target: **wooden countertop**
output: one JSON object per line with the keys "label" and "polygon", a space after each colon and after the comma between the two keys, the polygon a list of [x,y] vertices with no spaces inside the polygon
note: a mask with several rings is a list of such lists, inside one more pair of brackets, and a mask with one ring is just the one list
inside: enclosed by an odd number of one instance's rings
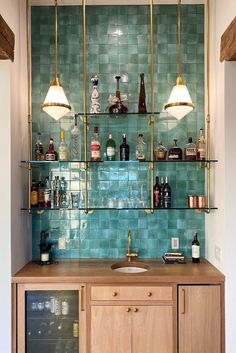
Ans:
{"label": "wooden countertop", "polygon": [[12,283],[57,283],[61,282],[70,283],[107,283],[111,282],[124,283],[196,283],[222,283],[225,279],[224,275],[206,260],[201,260],[200,264],[194,264],[189,260],[184,264],[165,264],[159,259],[139,259],[151,267],[147,272],[131,274],[120,273],[112,270],[111,265],[120,261],[124,261],[124,259],[84,259],[80,260],[64,260],[48,266],[41,266],[33,261],[27,264],[13,276]]}

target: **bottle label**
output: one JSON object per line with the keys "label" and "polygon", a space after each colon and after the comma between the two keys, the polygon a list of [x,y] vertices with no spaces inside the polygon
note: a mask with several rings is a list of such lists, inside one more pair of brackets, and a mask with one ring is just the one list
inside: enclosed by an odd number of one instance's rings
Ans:
{"label": "bottle label", "polygon": [[67,150],[65,149],[59,149],[59,160],[67,160]]}
{"label": "bottle label", "polygon": [[107,147],[107,155],[108,157],[112,157],[115,156],[115,148],[113,147]]}
{"label": "bottle label", "polygon": [[205,160],[206,155],[205,152],[205,148],[198,148],[198,159],[201,160]]}
{"label": "bottle label", "polygon": [[33,206],[37,206],[38,204],[38,192],[36,191],[32,191],[31,194],[31,205]]}
{"label": "bottle label", "polygon": [[97,142],[92,142],[91,145],[91,155],[92,159],[99,159],[100,157],[100,151],[101,147],[99,143]]}
{"label": "bottle label", "polygon": [[41,253],[41,261],[44,262],[48,262],[49,260],[49,253]]}
{"label": "bottle label", "polygon": [[200,256],[200,247],[197,245],[192,245],[192,258],[199,258]]}
{"label": "bottle label", "polygon": [[190,147],[186,148],[186,156],[196,156],[196,148],[194,147]]}
{"label": "bottle label", "polygon": [[55,161],[55,154],[47,153],[46,156],[46,160],[49,161]]}
{"label": "bottle label", "polygon": [[69,304],[67,300],[63,300],[61,304],[61,311],[62,315],[68,315],[69,311]]}
{"label": "bottle label", "polygon": [[159,206],[160,198],[159,191],[157,190],[155,191],[154,192],[154,201],[155,207],[158,207]]}

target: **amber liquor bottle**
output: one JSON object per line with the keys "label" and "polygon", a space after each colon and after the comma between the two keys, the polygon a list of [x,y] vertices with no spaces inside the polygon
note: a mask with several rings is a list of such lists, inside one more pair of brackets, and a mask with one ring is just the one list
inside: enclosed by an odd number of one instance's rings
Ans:
{"label": "amber liquor bottle", "polygon": [[46,153],[46,160],[49,161],[53,161],[57,160],[57,153],[54,148],[54,142],[53,138],[50,138],[49,148],[48,149]]}
{"label": "amber liquor bottle", "polygon": [[138,112],[141,113],[145,113],[147,112],[146,105],[146,97],[145,88],[144,77],[144,73],[141,73],[140,76],[141,81],[140,82],[140,88],[139,99]]}
{"label": "amber liquor bottle", "polygon": [[181,148],[177,146],[177,139],[173,139],[173,145],[170,149],[168,155],[168,159],[171,160],[182,160],[182,150]]}

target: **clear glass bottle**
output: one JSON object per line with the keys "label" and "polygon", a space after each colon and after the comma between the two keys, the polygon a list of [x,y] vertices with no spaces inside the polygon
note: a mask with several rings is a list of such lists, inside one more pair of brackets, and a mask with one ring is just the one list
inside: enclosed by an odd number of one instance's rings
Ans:
{"label": "clear glass bottle", "polygon": [[101,161],[101,146],[98,133],[98,128],[96,125],[94,128],[94,133],[93,137],[91,141],[91,161]]}
{"label": "clear glass bottle", "polygon": [[65,133],[62,129],[60,132],[60,142],[58,148],[59,160],[63,160],[64,161],[68,160],[68,147],[66,143],[65,142]]}
{"label": "clear glass bottle", "polygon": [[116,144],[114,140],[112,138],[112,134],[109,134],[109,138],[106,144],[106,160],[111,161],[117,160],[116,159]]}
{"label": "clear glass bottle", "polygon": [[206,158],[206,141],[204,135],[204,130],[202,129],[200,129],[198,141],[197,146],[197,159],[200,160],[205,160]]}
{"label": "clear glass bottle", "polygon": [[60,207],[65,208],[67,208],[69,205],[69,200],[67,190],[67,183],[64,176],[63,178],[62,176],[60,183]]}
{"label": "clear glass bottle", "polygon": [[156,181],[153,189],[154,203],[154,207],[157,208],[161,206],[160,191],[159,178],[160,177],[156,176]]}
{"label": "clear glass bottle", "polygon": [[173,145],[170,149],[168,155],[168,159],[173,160],[182,160],[182,150],[181,148],[177,146],[177,139],[173,139]]}
{"label": "clear glass bottle", "polygon": [[37,136],[37,140],[35,144],[35,160],[44,160],[44,146],[42,142],[41,141],[41,133],[38,133]]}
{"label": "clear glass bottle", "polygon": [[185,146],[184,152],[185,156],[185,160],[196,160],[196,154],[197,150],[196,148],[196,144],[193,143],[192,138],[193,137],[189,137],[188,143]]}
{"label": "clear glass bottle", "polygon": [[91,100],[90,113],[93,114],[97,114],[101,112],[100,105],[100,96],[98,88],[98,85],[99,77],[96,75],[92,77],[91,80],[93,84],[93,89],[91,95]]}
{"label": "clear glass bottle", "polygon": [[136,159],[140,161],[145,161],[146,157],[146,143],[144,142],[144,138],[143,134],[139,133],[141,134],[138,134],[136,148]]}
{"label": "clear glass bottle", "polygon": [[162,141],[159,141],[157,144],[155,151],[155,160],[166,160],[167,154],[167,150],[163,144],[162,145]]}
{"label": "clear glass bottle", "polygon": [[46,177],[45,180],[44,197],[44,207],[46,208],[50,208],[51,206],[51,195],[50,184],[49,177]]}
{"label": "clear glass bottle", "polygon": [[123,134],[122,136],[123,140],[122,144],[120,146],[120,160],[123,161],[128,161],[129,159],[129,146],[126,141],[126,134]]}
{"label": "clear glass bottle", "polygon": [[54,148],[54,142],[53,138],[50,138],[49,148],[48,149],[46,153],[46,160],[49,161],[53,161],[57,160],[57,153]]}
{"label": "clear glass bottle", "polygon": [[71,156],[71,160],[75,160],[80,161],[81,159],[81,147],[80,130],[78,124],[78,118],[77,114],[75,114],[74,121],[74,126],[72,130],[71,131],[71,144],[70,148]]}

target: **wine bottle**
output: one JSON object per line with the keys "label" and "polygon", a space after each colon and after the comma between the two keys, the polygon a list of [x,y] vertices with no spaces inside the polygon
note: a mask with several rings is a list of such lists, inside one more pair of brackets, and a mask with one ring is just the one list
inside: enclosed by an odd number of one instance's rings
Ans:
{"label": "wine bottle", "polygon": [[168,183],[168,178],[167,175],[164,179],[163,196],[163,207],[166,208],[170,208],[171,206],[171,188],[169,184]]}
{"label": "wine bottle", "polygon": [[139,99],[138,112],[141,113],[145,113],[147,112],[146,105],[146,97],[145,90],[144,77],[144,73],[141,73],[140,76],[141,81],[140,82],[140,88]]}
{"label": "wine bottle", "polygon": [[129,146],[126,141],[126,134],[123,134],[122,137],[123,137],[123,141],[121,145],[120,146],[120,160],[123,161],[128,161],[129,159]]}
{"label": "wine bottle", "polygon": [[159,178],[160,177],[156,176],[156,181],[153,189],[154,201],[154,207],[156,208],[160,207],[161,203],[160,187],[159,182]]}
{"label": "wine bottle", "polygon": [[198,238],[198,234],[196,233],[198,232],[194,233],[194,237],[192,243],[192,262],[195,263],[199,263],[200,261],[200,244]]}

